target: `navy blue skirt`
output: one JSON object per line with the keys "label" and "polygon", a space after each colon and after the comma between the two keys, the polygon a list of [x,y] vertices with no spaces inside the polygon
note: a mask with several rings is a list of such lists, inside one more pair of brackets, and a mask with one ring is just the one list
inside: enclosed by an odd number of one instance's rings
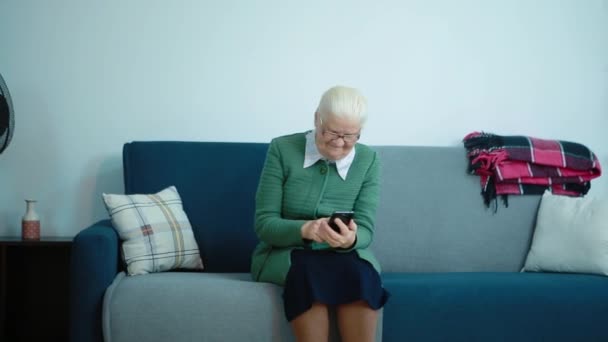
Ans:
{"label": "navy blue skirt", "polygon": [[341,253],[330,251],[294,250],[291,254],[291,266],[287,275],[283,294],[285,315],[288,321],[291,321],[299,315],[309,310],[314,302],[318,302],[331,306],[341,305],[363,300],[374,310],[381,308],[387,301],[389,294],[382,286],[379,274],[369,262],[360,258],[355,251]]}

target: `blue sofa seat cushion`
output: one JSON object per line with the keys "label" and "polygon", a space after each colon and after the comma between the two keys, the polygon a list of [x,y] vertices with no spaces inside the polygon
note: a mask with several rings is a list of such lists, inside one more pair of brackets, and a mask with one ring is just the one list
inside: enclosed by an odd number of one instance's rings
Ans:
{"label": "blue sofa seat cushion", "polygon": [[556,273],[477,273],[463,272],[458,273],[387,273],[382,275],[384,287],[391,293],[391,300],[385,305],[384,326],[384,341],[601,341],[606,333],[596,320],[608,318],[608,276]]}

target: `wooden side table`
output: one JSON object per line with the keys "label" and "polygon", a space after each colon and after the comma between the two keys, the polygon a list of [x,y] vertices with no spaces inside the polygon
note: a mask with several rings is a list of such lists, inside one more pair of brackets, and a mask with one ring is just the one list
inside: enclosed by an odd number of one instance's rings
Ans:
{"label": "wooden side table", "polygon": [[43,237],[39,240],[24,240],[20,237],[0,237],[0,341],[68,341],[69,311],[69,273],[70,253],[72,238],[68,237]]}

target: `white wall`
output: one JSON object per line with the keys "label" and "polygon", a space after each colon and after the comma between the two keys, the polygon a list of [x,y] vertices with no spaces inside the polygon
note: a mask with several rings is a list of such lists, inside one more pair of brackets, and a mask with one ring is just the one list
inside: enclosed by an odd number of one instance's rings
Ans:
{"label": "white wall", "polygon": [[[44,235],[73,235],[87,225],[106,216],[100,192],[123,192],[120,155],[123,142],[135,140],[269,141],[272,137],[311,128],[313,112],[322,91],[335,84],[355,85],[367,95],[370,105],[370,118],[362,142],[377,145],[459,145],[464,134],[476,130],[582,142],[591,148],[608,168],[608,0],[499,0],[293,1],[278,0],[180,1],[156,1],[0,0],[0,71],[9,85],[16,110],[16,130],[12,144],[0,157],[0,235],[20,235],[20,219],[25,210],[24,198],[38,198]],[[592,194],[608,194],[606,176],[592,182]]]}

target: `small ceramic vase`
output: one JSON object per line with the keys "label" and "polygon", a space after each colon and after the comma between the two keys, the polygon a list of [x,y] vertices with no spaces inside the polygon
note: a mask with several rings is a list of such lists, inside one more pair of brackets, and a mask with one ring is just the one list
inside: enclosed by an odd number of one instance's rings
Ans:
{"label": "small ceramic vase", "polygon": [[22,239],[27,240],[36,240],[40,239],[40,220],[38,215],[35,209],[36,200],[26,200],[26,211],[22,219]]}

